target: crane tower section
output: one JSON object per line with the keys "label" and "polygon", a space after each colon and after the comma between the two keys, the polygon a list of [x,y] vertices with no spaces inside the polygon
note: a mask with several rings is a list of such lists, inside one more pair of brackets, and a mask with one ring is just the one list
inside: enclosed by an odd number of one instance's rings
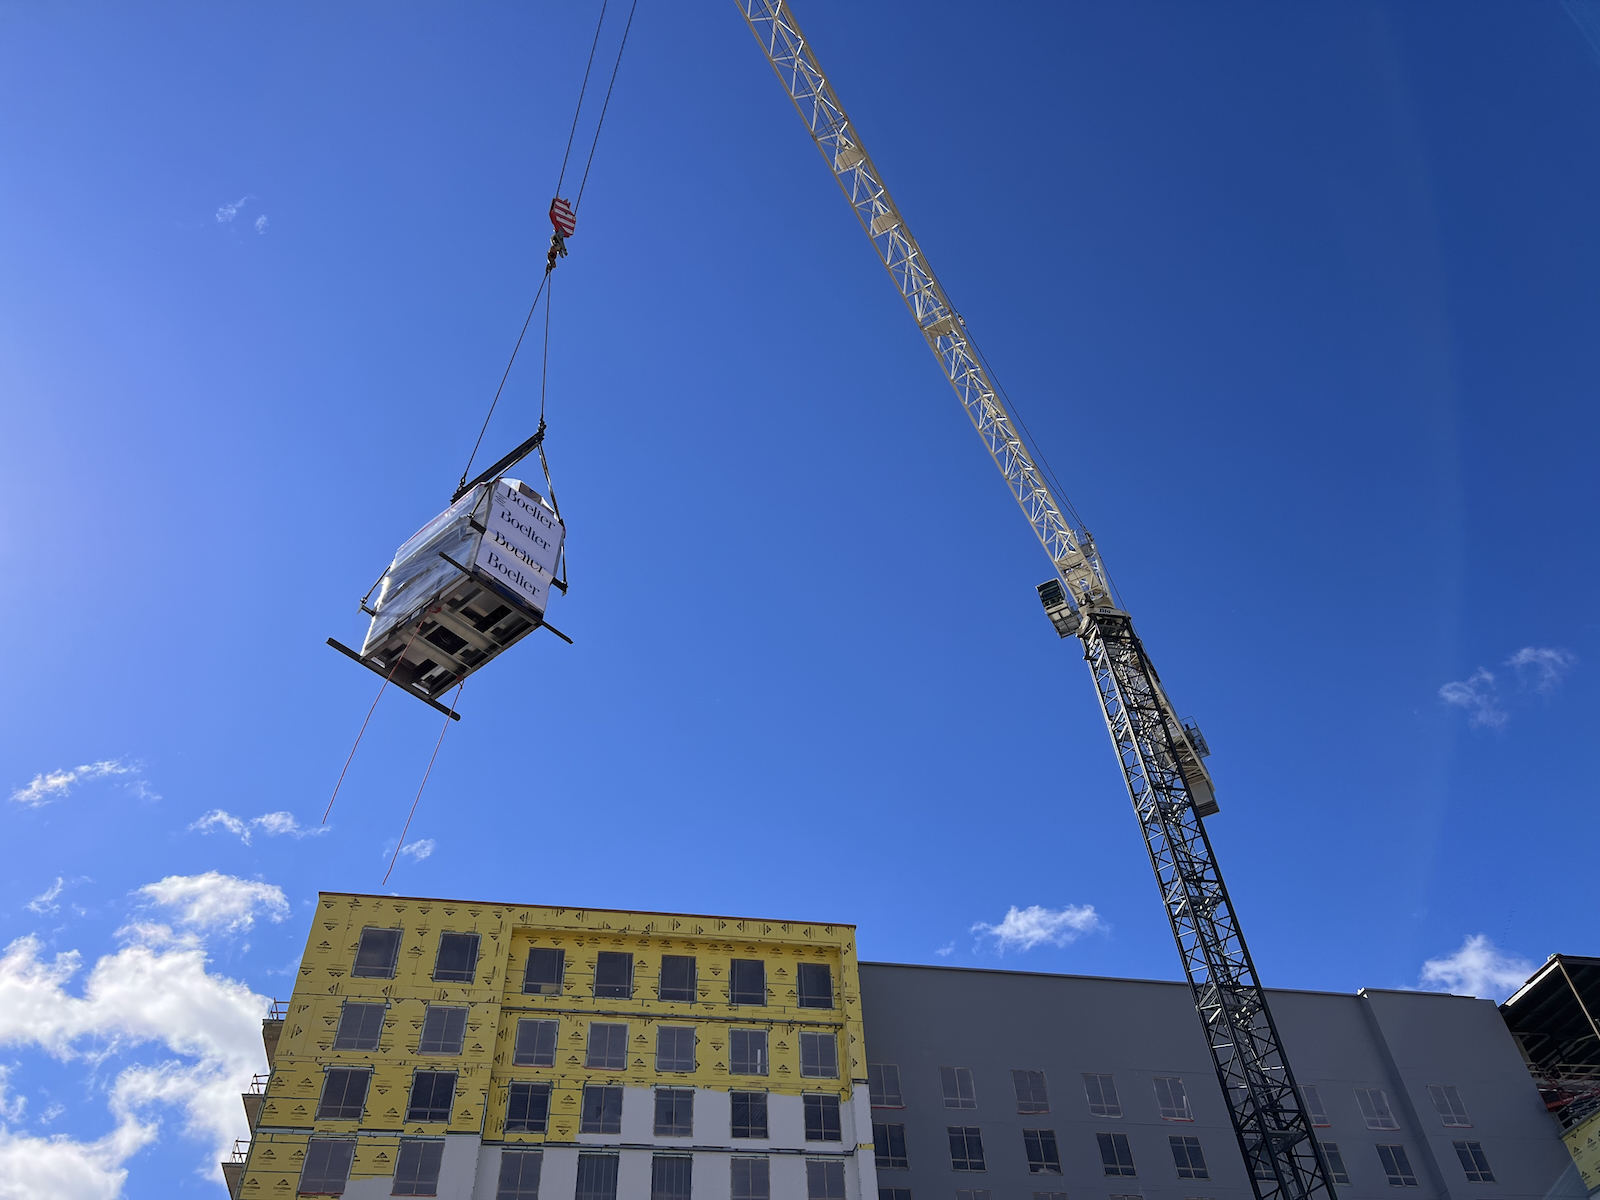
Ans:
{"label": "crane tower section", "polygon": [[1329,1175],[1201,819],[1217,809],[1209,776],[1200,760],[1208,753],[1197,729],[1178,720],[1127,614],[1114,605],[1100,558],[1088,533],[1069,523],[1022,439],[965,328],[904,220],[783,0],[736,0],[743,14],[989,452],[1060,576],[1040,586],[1040,598],[1060,636],[1080,638],[1144,839],[1257,1200],[1332,1200]]}

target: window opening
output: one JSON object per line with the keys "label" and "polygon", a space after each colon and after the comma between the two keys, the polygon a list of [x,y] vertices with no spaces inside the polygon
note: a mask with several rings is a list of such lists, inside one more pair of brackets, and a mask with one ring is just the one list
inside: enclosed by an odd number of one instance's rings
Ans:
{"label": "window opening", "polygon": [[1389,1185],[1393,1187],[1417,1187],[1418,1183],[1403,1145],[1391,1145],[1379,1144],[1376,1148],[1385,1171]]}
{"label": "window opening", "polygon": [[878,1192],[878,1200],[912,1200],[912,1193],[910,1188],[896,1187],[879,1187]]}
{"label": "window opening", "polygon": [[1314,1127],[1329,1127],[1331,1123],[1328,1117],[1316,1085],[1303,1085],[1301,1089],[1307,1112]]}
{"label": "window opening", "polygon": [[652,1155],[650,1200],[691,1200],[692,1180],[692,1158],[680,1155]]}
{"label": "window opening", "polygon": [[679,1137],[688,1137],[693,1135],[693,1110],[694,1090],[689,1088],[656,1088],[655,1096],[654,1132],[656,1136]]}
{"label": "window opening", "polygon": [[336,1068],[325,1071],[324,1083],[316,1113],[316,1120],[359,1120],[362,1115],[371,1075],[370,1069],[343,1069]]}
{"label": "window opening", "polygon": [[809,1033],[801,1032],[800,1039],[801,1076],[808,1078],[838,1078],[837,1036],[833,1033]]}
{"label": "window opening", "polygon": [[1096,1133],[1105,1176],[1134,1177],[1136,1173],[1128,1137],[1120,1133]]}
{"label": "window opening", "polygon": [[941,1067],[940,1072],[945,1108],[973,1109],[977,1107],[973,1079],[971,1069],[964,1067]]}
{"label": "window opening", "polygon": [[630,998],[632,994],[633,958],[630,952],[597,952],[594,980],[593,995],[598,998]]}
{"label": "window opening", "polygon": [[657,1033],[656,1070],[667,1072],[693,1072],[696,1068],[696,1030],[692,1027],[659,1026]]}
{"label": "window opening", "polygon": [[729,1070],[731,1074],[757,1075],[764,1076],[768,1074],[767,1035],[766,1030],[748,1030],[732,1029],[730,1033],[730,1055]]}
{"label": "window opening", "polygon": [[1017,1100],[1017,1110],[1019,1114],[1032,1114],[1047,1113],[1049,1109],[1048,1095],[1045,1077],[1043,1071],[1015,1070],[1011,1071]]}
{"label": "window opening", "polygon": [[559,1025],[559,1020],[543,1020],[523,1019],[518,1021],[513,1054],[513,1066],[553,1066]]}
{"label": "window opening", "polygon": [[834,1095],[824,1095],[808,1094],[803,1097],[805,1141],[837,1142],[841,1140],[841,1130],[839,1098]]}
{"label": "window opening", "polygon": [[530,948],[525,969],[523,988],[524,994],[540,994],[557,995],[561,993],[564,974],[564,949]]}
{"label": "window opening", "polygon": [[468,1011],[467,1007],[430,1005],[426,1007],[425,1016],[418,1049],[418,1054],[458,1055],[462,1053]]}
{"label": "window opening", "polygon": [[627,1038],[628,1025],[624,1023],[590,1022],[585,1066],[592,1069],[620,1070],[626,1068]]}
{"label": "window opening", "polygon": [[621,1117],[624,1088],[617,1085],[590,1085],[585,1086],[582,1093],[579,1133],[620,1134]]}
{"label": "window opening", "polygon": [[1109,1074],[1083,1074],[1090,1113],[1095,1116],[1119,1118],[1123,1115],[1113,1076]]}
{"label": "window opening", "polygon": [[1428,1090],[1433,1103],[1442,1120],[1443,1126],[1457,1128],[1472,1128],[1472,1122],[1460,1098],[1457,1087],[1453,1085],[1429,1085]]}
{"label": "window opening", "polygon": [[1376,1088],[1358,1088],[1354,1090],[1367,1127],[1373,1130],[1397,1130],[1399,1126],[1391,1111],[1384,1090]]}
{"label": "window opening", "polygon": [[387,1006],[382,1003],[360,1003],[347,1001],[343,1004],[333,1044],[334,1050],[373,1050],[378,1048]]}
{"label": "window opening", "polygon": [[1469,1182],[1486,1183],[1495,1183],[1495,1178],[1480,1143],[1476,1141],[1457,1141],[1452,1143]]}
{"label": "window opening", "polygon": [[801,963],[798,967],[798,1006],[804,1008],[833,1009],[833,993],[830,966],[820,963]]}
{"label": "window opening", "polygon": [[442,1160],[443,1142],[438,1140],[402,1139],[396,1159],[391,1196],[436,1196]]}
{"label": "window opening", "polygon": [[904,1104],[901,1091],[899,1067],[894,1064],[868,1064],[869,1097],[871,1107],[886,1108],[903,1108]]}
{"label": "window opening", "polygon": [[661,960],[661,966],[658,984],[658,998],[665,1001],[694,1002],[697,998],[697,981],[696,958],[692,956],[664,955]]}
{"label": "window opening", "polygon": [[1198,1136],[1169,1136],[1169,1143],[1179,1179],[1208,1180],[1209,1174]]}
{"label": "window opening", "polygon": [[991,1200],[991,1191],[987,1189],[956,1189],[956,1200]]}
{"label": "window opening", "polygon": [[434,981],[449,981],[470,982],[474,981],[479,949],[479,935],[475,933],[448,933],[441,933],[433,977]]}
{"label": "window opening", "polygon": [[1153,1080],[1161,1117],[1167,1120],[1189,1121],[1193,1119],[1185,1089],[1181,1078],[1158,1077]]}
{"label": "window opening", "polygon": [[402,929],[362,928],[356,957],[351,974],[355,977],[380,978],[392,978],[394,974],[402,937]]}
{"label": "window opening", "polygon": [[617,1200],[618,1155],[580,1152],[574,1200]]}
{"label": "window opening", "polygon": [[952,1126],[946,1128],[953,1171],[982,1171],[986,1170],[980,1127]]}
{"label": "window opening", "polygon": [[771,1200],[769,1163],[766,1158],[735,1158],[730,1159],[731,1173],[730,1200]]}
{"label": "window opening", "polygon": [[807,1200],[846,1200],[844,1173],[844,1165],[842,1161],[807,1159]]}
{"label": "window opening", "polygon": [[407,1123],[423,1123],[448,1122],[451,1116],[458,1072],[430,1071],[419,1070],[414,1073],[406,1118]]}
{"label": "window opening", "polygon": [[759,960],[733,959],[730,964],[729,993],[729,1003],[736,1005],[766,1005],[765,963]]}
{"label": "window opening", "polygon": [[877,1169],[908,1170],[909,1166],[905,1140],[905,1125],[873,1122],[873,1141]]}
{"label": "window opening", "polygon": [[1068,1200],[1068,1194],[1063,1191],[1034,1191],[1032,1194],[1032,1200]]}
{"label": "window opening", "polygon": [[1023,1135],[1030,1173],[1045,1173],[1062,1174],[1062,1169],[1060,1156],[1055,1130],[1024,1130]]}
{"label": "window opening", "polygon": [[545,1133],[547,1127],[552,1085],[547,1082],[516,1081],[509,1084],[505,1132]]}
{"label": "window opening", "polygon": [[504,1150],[501,1155],[495,1200],[538,1200],[540,1178],[542,1170],[542,1151]]}
{"label": "window opening", "polygon": [[768,1115],[767,1094],[763,1092],[736,1092],[730,1092],[731,1106],[730,1137],[735,1138],[768,1139]]}
{"label": "window opening", "polygon": [[1337,1144],[1333,1142],[1322,1142],[1321,1144],[1330,1174],[1331,1181],[1336,1184],[1349,1185],[1351,1181],[1344,1160]]}
{"label": "window opening", "polygon": [[297,1190],[299,1194],[323,1194],[342,1195],[347,1184],[356,1142],[354,1138],[326,1138],[312,1137],[308,1143]]}

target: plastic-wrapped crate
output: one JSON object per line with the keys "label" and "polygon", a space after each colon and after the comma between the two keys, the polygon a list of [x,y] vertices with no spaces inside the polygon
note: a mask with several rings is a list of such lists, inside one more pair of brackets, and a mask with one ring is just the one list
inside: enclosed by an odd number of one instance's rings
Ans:
{"label": "plastic-wrapped crate", "polygon": [[380,583],[368,632],[358,658],[413,693],[436,704],[440,696],[542,623],[555,573],[564,537],[564,525],[546,500],[524,482],[505,478],[476,486],[402,545]]}

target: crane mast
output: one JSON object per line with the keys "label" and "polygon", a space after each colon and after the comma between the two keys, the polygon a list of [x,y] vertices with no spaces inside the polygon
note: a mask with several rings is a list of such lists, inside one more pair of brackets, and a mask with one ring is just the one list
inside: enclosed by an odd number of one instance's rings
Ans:
{"label": "crane mast", "polygon": [[1211,781],[1201,760],[1208,752],[1197,728],[1179,721],[1127,613],[1117,607],[1091,536],[1069,522],[1021,437],[971,338],[909,230],[784,0],[735,0],[997,467],[1056,569],[1057,577],[1039,586],[1040,600],[1060,636],[1080,638],[1144,840],[1257,1200],[1332,1200],[1327,1166],[1300,1095],[1201,818],[1217,811]]}

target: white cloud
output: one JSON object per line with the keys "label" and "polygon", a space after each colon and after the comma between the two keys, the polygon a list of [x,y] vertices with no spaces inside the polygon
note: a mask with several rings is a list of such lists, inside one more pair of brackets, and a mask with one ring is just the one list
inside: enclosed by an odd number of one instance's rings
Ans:
{"label": "white cloud", "polygon": [[220,828],[237,835],[245,844],[250,844],[254,832],[259,830],[268,836],[291,836],[297,839],[327,833],[331,827],[323,826],[308,828],[299,826],[294,815],[286,811],[271,812],[246,820],[218,808],[207,812],[188,827],[206,834]]}
{"label": "white cloud", "polygon": [[53,885],[31,900],[26,906],[28,910],[41,915],[50,915],[59,911],[59,905],[54,903],[61,893],[65,886],[64,877],[57,877]]}
{"label": "white cloud", "polygon": [[412,856],[414,860],[419,862],[432,854],[436,847],[436,841],[432,839],[423,839],[400,848],[400,853]]}
{"label": "white cloud", "polygon": [[258,234],[263,234],[268,226],[268,217],[264,214],[259,216],[254,223],[254,228]]}
{"label": "white cloud", "polygon": [[1051,910],[1038,904],[1020,910],[1012,905],[998,926],[979,922],[973,925],[970,931],[982,937],[994,937],[998,952],[1003,953],[1009,949],[1026,951],[1043,944],[1065,947],[1086,933],[1104,931],[1108,928],[1091,905],[1075,906],[1069,905],[1059,910]]}
{"label": "white cloud", "polygon": [[233,221],[243,207],[251,197],[247,195],[234,203],[221,205],[217,210],[215,215],[218,223],[228,223]]}
{"label": "white cloud", "polygon": [[199,930],[241,931],[251,929],[259,907],[273,922],[281,922],[290,913],[289,905],[283,891],[274,885],[239,878],[211,871],[195,876],[170,876],[137,890],[158,905],[178,910],[178,923]]}
{"label": "white cloud", "polygon": [[1501,728],[1509,719],[1509,714],[1498,706],[1494,674],[1479,667],[1467,680],[1450,682],[1440,687],[1439,695],[1446,703],[1467,709],[1469,725],[1476,727]]}
{"label": "white cloud", "polygon": [[1535,691],[1548,695],[1555,690],[1565,672],[1575,664],[1577,658],[1568,651],[1554,648],[1524,647],[1511,656],[1506,663],[1516,670],[1520,681],[1526,686],[1532,686]]}
{"label": "white cloud", "polygon": [[215,1165],[235,1138],[248,1134],[237,1096],[265,1064],[258,1033],[269,1002],[240,982],[208,973],[204,946],[195,937],[175,937],[165,926],[141,926],[122,949],[97,961],[79,997],[66,989],[81,968],[81,957],[71,950],[45,960],[41,941],[30,936],[13,941],[0,956],[0,1046],[37,1046],[61,1060],[86,1059],[98,1064],[137,1045],[156,1044],[175,1058],[129,1066],[116,1075],[107,1101],[115,1126],[97,1141],[78,1141],[65,1136],[41,1137],[10,1128],[22,1115],[17,1105],[0,1102],[0,1200],[46,1196],[63,1200],[110,1200],[120,1194],[128,1174],[125,1164],[137,1151],[159,1137],[160,1119],[150,1111],[162,1105],[182,1110],[186,1132],[207,1141],[204,1166],[212,1178],[221,1179]]}
{"label": "white cloud", "polygon": [[1500,1000],[1508,996],[1530,976],[1535,968],[1533,963],[1502,952],[1483,934],[1468,936],[1454,954],[1443,958],[1426,960],[1419,979],[1423,988]]}
{"label": "white cloud", "polygon": [[956,947],[953,941],[933,951],[935,954],[941,957],[947,957],[951,955]]}
{"label": "white cloud", "polygon": [[37,807],[65,797],[75,784],[94,779],[137,772],[137,766],[125,764],[119,760],[108,760],[36,775],[28,785],[15,789],[10,797],[13,801]]}

